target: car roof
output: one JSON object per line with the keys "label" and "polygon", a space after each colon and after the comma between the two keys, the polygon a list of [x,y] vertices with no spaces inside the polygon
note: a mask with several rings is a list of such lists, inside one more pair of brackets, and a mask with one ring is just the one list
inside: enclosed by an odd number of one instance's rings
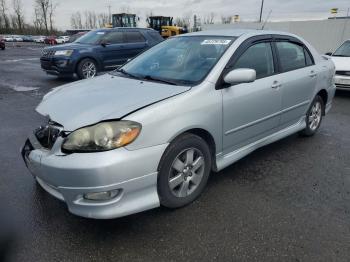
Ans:
{"label": "car roof", "polygon": [[110,31],[127,30],[140,30],[151,31],[155,31],[155,30],[151,28],[147,28],[133,27],[115,27],[113,28],[106,28],[94,30],[95,31],[100,31],[105,32]]}
{"label": "car roof", "polygon": [[253,29],[220,29],[216,30],[211,30],[195,32],[187,34],[183,36],[196,36],[194,35],[203,36],[226,36],[239,37],[245,35],[261,35],[270,34],[279,35],[296,36],[294,35],[286,32],[278,31],[265,30]]}

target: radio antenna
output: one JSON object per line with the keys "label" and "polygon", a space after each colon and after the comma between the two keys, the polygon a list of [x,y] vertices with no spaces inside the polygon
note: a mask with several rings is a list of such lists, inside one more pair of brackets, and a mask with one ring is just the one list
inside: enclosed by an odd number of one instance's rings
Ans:
{"label": "radio antenna", "polygon": [[272,12],[272,10],[270,10],[266,18],[266,19],[263,24],[261,28],[261,30],[263,30],[268,20],[269,19]]}

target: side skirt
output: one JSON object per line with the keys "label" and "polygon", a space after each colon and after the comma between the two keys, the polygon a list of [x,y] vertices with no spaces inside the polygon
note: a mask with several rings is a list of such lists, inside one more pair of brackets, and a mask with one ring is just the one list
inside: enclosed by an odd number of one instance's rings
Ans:
{"label": "side skirt", "polygon": [[225,155],[221,153],[216,156],[217,170],[219,171],[232,164],[252,152],[261,147],[269,144],[279,140],[295,133],[302,130],[306,127],[305,116],[303,116],[297,123],[293,125],[279,131],[273,134],[261,139]]}

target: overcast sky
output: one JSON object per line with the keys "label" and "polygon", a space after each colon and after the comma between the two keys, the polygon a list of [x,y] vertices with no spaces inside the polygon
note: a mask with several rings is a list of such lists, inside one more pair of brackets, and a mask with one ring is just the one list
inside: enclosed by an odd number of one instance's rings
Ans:
{"label": "overcast sky", "polygon": [[[128,8],[139,16],[142,22],[145,20],[146,14],[151,12],[156,15],[180,17],[187,14],[203,16],[211,12],[216,14],[216,20],[219,21],[222,14],[226,16],[239,14],[242,20],[257,20],[259,16],[261,0],[52,0],[58,4],[55,20],[55,25],[60,29],[65,29],[70,28],[70,17],[73,12],[89,10],[97,12],[104,12],[108,13],[108,5],[111,5],[111,9],[112,13],[117,13]],[[331,8],[339,8],[339,15],[346,15],[347,11],[350,6],[350,0],[265,0],[263,17],[265,18],[271,9],[272,11],[270,20],[274,21],[278,20],[323,19],[329,17]],[[34,0],[22,0],[25,12],[25,18],[27,22],[32,20]],[[7,0],[9,5],[12,0]]]}

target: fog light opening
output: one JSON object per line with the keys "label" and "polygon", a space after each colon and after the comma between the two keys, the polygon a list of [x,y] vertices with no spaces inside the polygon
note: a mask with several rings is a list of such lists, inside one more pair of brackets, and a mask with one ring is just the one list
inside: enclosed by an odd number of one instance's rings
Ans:
{"label": "fog light opening", "polygon": [[118,189],[114,190],[98,192],[92,192],[84,194],[84,199],[94,201],[106,201],[111,200],[118,196],[120,191],[121,190]]}

